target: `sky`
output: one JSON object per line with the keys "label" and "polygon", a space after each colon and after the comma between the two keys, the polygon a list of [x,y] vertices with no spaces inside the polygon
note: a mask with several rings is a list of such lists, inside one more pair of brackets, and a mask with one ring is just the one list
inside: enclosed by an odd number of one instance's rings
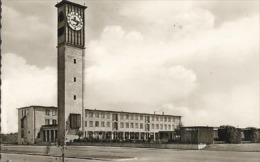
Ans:
{"label": "sky", "polygon": [[[210,126],[231,125],[237,127],[260,127],[259,90],[259,1],[255,0],[245,1],[233,0],[227,1],[213,1],[143,0],[106,0],[74,0],[74,1],[88,6],[85,13],[86,31],[85,108],[92,109],[128,111],[151,113],[162,113],[174,115],[182,115],[183,126]],[[51,0],[2,0],[2,106],[2,133],[17,132],[17,108],[30,105],[57,106],[57,32],[57,11],[54,5],[58,2]]]}

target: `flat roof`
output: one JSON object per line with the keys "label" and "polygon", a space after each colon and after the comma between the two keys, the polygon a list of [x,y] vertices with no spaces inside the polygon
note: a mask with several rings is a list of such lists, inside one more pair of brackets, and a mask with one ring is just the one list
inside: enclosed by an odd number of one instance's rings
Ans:
{"label": "flat roof", "polygon": [[106,110],[91,109],[85,109],[86,112],[86,110],[93,111],[108,112],[112,112],[123,113],[136,114],[151,115],[165,116],[178,117],[183,117],[181,116],[174,115],[164,114],[159,114],[145,113],[134,112],[120,111]]}
{"label": "flat roof", "polygon": [[[123,113],[136,114],[151,115],[164,116],[179,117],[181,118],[182,116],[175,115],[163,114],[159,114],[145,113],[135,112],[119,111],[108,110],[92,109],[85,109],[86,112],[86,110],[89,111],[93,111],[106,112],[110,112]],[[30,105],[32,106],[28,106],[19,108],[16,109],[20,109],[33,108],[46,108],[57,109],[57,107],[53,106],[46,106],[34,105]]]}
{"label": "flat roof", "polygon": [[57,107],[53,106],[44,106],[34,105],[30,105],[32,106],[21,107],[16,109],[20,109],[33,108],[46,108],[57,109]]}

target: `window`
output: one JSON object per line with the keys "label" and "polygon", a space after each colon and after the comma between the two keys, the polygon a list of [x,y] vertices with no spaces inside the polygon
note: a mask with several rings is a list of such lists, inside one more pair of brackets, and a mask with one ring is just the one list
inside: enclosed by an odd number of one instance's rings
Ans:
{"label": "window", "polygon": [[101,118],[105,118],[105,113],[101,113]]}
{"label": "window", "polygon": [[128,121],[129,117],[129,114],[126,114],[126,118]]}
{"label": "window", "polygon": [[24,128],[24,119],[25,118],[21,119],[21,128]]}
{"label": "window", "polygon": [[55,119],[52,120],[52,125],[57,125],[57,120]]}
{"label": "window", "polygon": [[110,119],[110,113],[105,114],[107,115],[107,119]]}
{"label": "window", "polygon": [[56,112],[58,112],[56,110],[52,110],[52,116],[56,116]]}
{"label": "window", "polygon": [[85,127],[87,127],[87,121],[85,121]]}
{"label": "window", "polygon": [[140,129],[143,129],[143,123],[140,123]]}
{"label": "window", "polygon": [[110,127],[110,122],[107,122],[107,127]]}
{"label": "window", "polygon": [[134,123],[131,123],[131,128],[134,128]]}
{"label": "window", "polygon": [[171,130],[171,125],[168,125],[168,130]]}
{"label": "window", "polygon": [[152,129],[154,129],[154,124],[152,124]]}
{"label": "window", "polygon": [[74,77],[74,82],[76,82],[76,77]]}
{"label": "window", "polygon": [[76,100],[76,95],[74,95],[74,100]]}
{"label": "window", "polygon": [[140,115],[140,120],[143,120],[143,115]]}
{"label": "window", "polygon": [[45,125],[49,125],[50,123],[50,119],[45,119]]}
{"label": "window", "polygon": [[156,121],[159,121],[159,117],[157,115],[156,117]]}
{"label": "window", "polygon": [[168,122],[171,122],[171,118],[169,116],[168,118]]}
{"label": "window", "polygon": [[99,127],[99,121],[95,121],[95,127]]}
{"label": "window", "polygon": [[93,121],[89,121],[89,127],[93,127]]}
{"label": "window", "polygon": [[124,123],[122,121],[120,124],[120,128],[124,128]]}
{"label": "window", "polygon": [[70,128],[75,129],[77,129],[81,127],[81,114],[70,114]]}
{"label": "window", "polygon": [[138,115],[135,115],[135,120],[138,120]]}
{"label": "window", "polygon": [[160,121],[163,121],[163,116],[160,116]]}
{"label": "window", "polygon": [[123,120],[124,118],[124,114],[120,114],[120,119]]}
{"label": "window", "polygon": [[129,123],[126,123],[126,128],[129,128]]}
{"label": "window", "polygon": [[138,128],[138,123],[135,123],[135,128]]}
{"label": "window", "polygon": [[112,121],[118,121],[118,114],[112,114]]}
{"label": "window", "polygon": [[25,116],[26,114],[26,110],[22,110],[22,116]]}
{"label": "window", "polygon": [[93,118],[93,112],[90,112],[89,114],[89,118]]}
{"label": "window", "polygon": [[167,122],[167,117],[165,115],[164,121]]}
{"label": "window", "polygon": [[134,115],[132,113],[130,116],[131,120],[134,120]]}
{"label": "window", "polygon": [[96,112],[95,116],[97,117],[95,118],[99,118],[99,112]]}
{"label": "window", "polygon": [[24,130],[22,130],[21,133],[21,138],[24,138]]}
{"label": "window", "polygon": [[145,124],[145,131],[150,131],[150,125],[149,124]]}
{"label": "window", "polygon": [[154,121],[154,116],[152,116],[152,121]]}
{"label": "window", "polygon": [[105,127],[105,122],[103,120],[101,123],[101,127]]}
{"label": "window", "polygon": [[118,130],[118,123],[116,122],[111,123],[113,124],[112,130],[113,129],[114,130]]}
{"label": "window", "polygon": [[156,129],[159,129],[159,124],[156,124]]}
{"label": "window", "polygon": [[173,116],[172,118],[172,122],[175,122],[175,118]]}
{"label": "window", "polygon": [[145,116],[145,122],[150,122],[150,116]]}
{"label": "window", "polygon": [[165,130],[167,130],[167,124],[164,125]]}
{"label": "window", "polygon": [[74,59],[74,64],[76,64],[76,59]]}
{"label": "window", "polygon": [[50,110],[48,109],[45,110],[45,115],[49,115],[48,116],[50,115]]}
{"label": "window", "polygon": [[37,138],[40,138],[40,131],[37,135]]}
{"label": "window", "polygon": [[87,118],[87,112],[85,112],[85,118]]}
{"label": "window", "polygon": [[160,129],[163,129],[163,124],[160,124]]}

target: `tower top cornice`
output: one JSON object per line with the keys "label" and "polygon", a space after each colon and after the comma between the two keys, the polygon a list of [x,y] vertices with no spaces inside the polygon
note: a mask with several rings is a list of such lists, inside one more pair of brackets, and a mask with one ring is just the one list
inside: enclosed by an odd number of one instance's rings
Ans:
{"label": "tower top cornice", "polygon": [[88,7],[83,5],[82,5],[66,0],[62,0],[62,1],[56,4],[55,7],[57,7],[57,8],[63,5],[64,4],[68,4],[72,5],[85,9]]}

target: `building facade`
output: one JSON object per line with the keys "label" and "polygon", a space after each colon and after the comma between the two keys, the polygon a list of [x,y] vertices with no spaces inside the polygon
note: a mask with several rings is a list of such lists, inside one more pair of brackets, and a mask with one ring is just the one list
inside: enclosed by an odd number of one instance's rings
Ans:
{"label": "building facade", "polygon": [[173,132],[176,127],[181,123],[181,116],[177,116],[160,114],[152,114],[131,112],[113,111],[97,110],[85,109],[84,134],[85,138],[103,139],[116,140],[114,139],[121,140],[158,140],[159,138],[160,132]]}
{"label": "building facade", "polygon": [[30,106],[28,107],[23,107],[18,109],[18,144],[34,144],[40,142],[55,142],[57,137],[57,109],[56,107],[34,106]]}
{"label": "building facade", "polygon": [[[160,139],[160,134],[166,133],[173,132],[176,127],[181,123],[181,116],[168,115],[158,114],[153,114],[130,112],[115,111],[103,110],[97,110],[85,109],[84,126],[84,137],[89,139],[124,140],[155,140],[155,141]],[[58,134],[57,133],[57,107],[30,106],[28,107],[23,107],[18,109],[18,144],[29,144],[55,142],[57,141]],[[75,132],[74,136],[78,137]]]}

